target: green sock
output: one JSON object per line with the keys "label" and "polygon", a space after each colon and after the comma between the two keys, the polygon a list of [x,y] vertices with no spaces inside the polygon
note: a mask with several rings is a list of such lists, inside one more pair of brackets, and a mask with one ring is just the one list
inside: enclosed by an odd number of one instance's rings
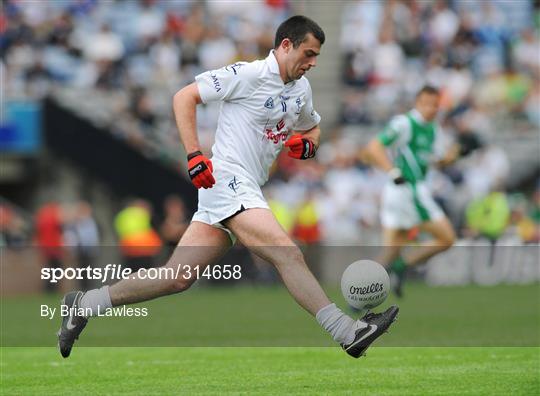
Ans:
{"label": "green sock", "polygon": [[402,257],[398,256],[391,264],[391,268],[398,276],[403,274],[405,272],[406,268],[406,264]]}

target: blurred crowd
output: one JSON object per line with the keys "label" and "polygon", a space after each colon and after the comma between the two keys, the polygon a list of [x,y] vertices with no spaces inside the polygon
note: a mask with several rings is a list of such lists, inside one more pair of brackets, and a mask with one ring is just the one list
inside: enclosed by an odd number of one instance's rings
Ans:
{"label": "blurred crowd", "polygon": [[357,1],[348,3],[343,15],[341,43],[346,59],[343,77],[347,90],[344,100],[342,119],[348,123],[375,123],[383,121],[407,107],[407,100],[425,83],[440,87],[443,93],[443,109],[449,117],[459,112],[456,128],[471,128],[485,134],[494,133],[494,122],[504,120],[521,120],[540,127],[540,38],[538,32],[540,20],[540,2],[523,0],[509,1],[473,1],[465,0],[443,1],[390,0],[385,2],[373,1]]}
{"label": "blurred crowd", "polygon": [[[428,178],[437,199],[463,235],[482,233],[473,205],[501,192],[508,207],[504,228],[509,224],[533,224],[534,232],[521,232],[524,241],[538,240],[538,190],[515,200],[505,193],[510,174],[510,163],[506,152],[493,143],[499,134],[519,134],[540,128],[540,1],[392,0],[345,2],[341,25],[343,98],[340,126],[326,132],[315,161],[294,161],[284,155],[279,158],[265,192],[271,206],[284,228],[300,242],[338,244],[354,243],[375,244],[380,242],[378,212],[381,190],[387,176],[362,164],[358,158],[358,150],[365,141],[365,127],[374,135],[393,115],[409,110],[415,92],[426,82],[441,88],[443,94],[441,122],[446,139],[470,146],[471,154],[448,169],[433,171]],[[272,46],[276,26],[294,11],[287,0],[235,2],[174,0],[107,1],[87,0],[48,2],[9,0],[3,2],[0,15],[2,88],[7,97],[40,97],[52,93],[67,106],[95,121],[146,154],[176,167],[181,156],[178,136],[171,113],[171,96],[200,72],[240,60],[249,61],[266,56]],[[198,129],[204,152],[213,144],[219,104],[198,107]],[[11,231],[23,226],[9,225]]]}
{"label": "blurred crowd", "polygon": [[[0,46],[2,54],[0,65],[3,90],[8,98],[41,97],[54,92],[76,111],[108,128],[116,135],[151,156],[177,165],[179,156],[179,139],[171,114],[171,98],[175,92],[192,81],[196,74],[242,60],[250,61],[265,56],[272,47],[275,29],[288,16],[288,1],[282,0],[229,2],[185,0],[100,1],[96,0],[40,1],[7,0],[2,2],[0,18]],[[209,148],[213,139],[218,111],[218,106],[207,106],[199,110],[199,130],[203,144]]]}

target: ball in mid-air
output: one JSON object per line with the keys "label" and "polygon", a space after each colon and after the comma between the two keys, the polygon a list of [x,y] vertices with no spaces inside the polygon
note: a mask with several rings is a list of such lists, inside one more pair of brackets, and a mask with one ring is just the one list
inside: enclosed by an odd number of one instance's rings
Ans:
{"label": "ball in mid-air", "polygon": [[359,260],[349,265],[343,273],[341,281],[341,289],[344,297],[348,304],[353,307],[360,310],[369,310],[381,304],[386,298],[389,292],[390,282],[388,274],[384,267],[376,262],[371,260]]}

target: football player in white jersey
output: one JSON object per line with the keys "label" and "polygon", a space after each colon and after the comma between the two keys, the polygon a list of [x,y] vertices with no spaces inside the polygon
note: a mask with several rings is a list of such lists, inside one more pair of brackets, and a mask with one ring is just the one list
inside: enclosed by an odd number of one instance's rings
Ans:
{"label": "football player in white jersey", "polygon": [[[188,174],[199,191],[199,207],[173,255],[165,266],[176,268],[182,262],[182,270],[175,279],[125,279],[115,284],[86,292],[77,291],[68,293],[62,303],[72,308],[74,314],[64,317],[58,336],[61,353],[65,357],[69,356],[73,344],[87,323],[88,317],[113,306],[135,303],[186,290],[196,281],[196,265],[201,272],[225,254],[236,238],[256,254],[275,266],[288,290],[298,304],[315,317],[322,327],[353,357],[361,356],[371,343],[386,331],[397,316],[398,308],[394,306],[379,314],[369,314],[356,322],[330,301],[306,265],[301,251],[277,222],[262,194],[261,187],[268,179],[268,170],[282,148],[286,146],[292,158],[307,159],[315,156],[320,134],[319,123],[320,117],[313,107],[311,89],[305,74],[315,66],[325,37],[323,30],[312,20],[303,16],[294,16],[282,23],[276,32],[275,46],[266,59],[248,63],[238,63],[197,75],[196,81],[177,92],[173,100],[173,108],[181,139],[188,155]],[[221,108],[211,160],[201,152],[196,129],[196,105],[220,100]],[[85,317],[77,312],[88,312]]]}

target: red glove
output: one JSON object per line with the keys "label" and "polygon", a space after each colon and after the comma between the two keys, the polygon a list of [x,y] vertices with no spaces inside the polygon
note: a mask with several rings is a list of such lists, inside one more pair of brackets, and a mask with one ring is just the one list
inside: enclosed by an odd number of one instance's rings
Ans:
{"label": "red glove", "polygon": [[291,137],[285,144],[286,147],[289,147],[290,151],[289,150],[288,154],[292,158],[304,160],[315,156],[316,150],[314,143],[308,138],[302,137],[304,136],[300,134],[296,134]]}
{"label": "red glove", "polygon": [[196,188],[211,188],[215,184],[215,180],[212,174],[213,170],[212,162],[205,156],[203,155],[201,151],[196,151],[188,155],[188,173],[192,181]]}

